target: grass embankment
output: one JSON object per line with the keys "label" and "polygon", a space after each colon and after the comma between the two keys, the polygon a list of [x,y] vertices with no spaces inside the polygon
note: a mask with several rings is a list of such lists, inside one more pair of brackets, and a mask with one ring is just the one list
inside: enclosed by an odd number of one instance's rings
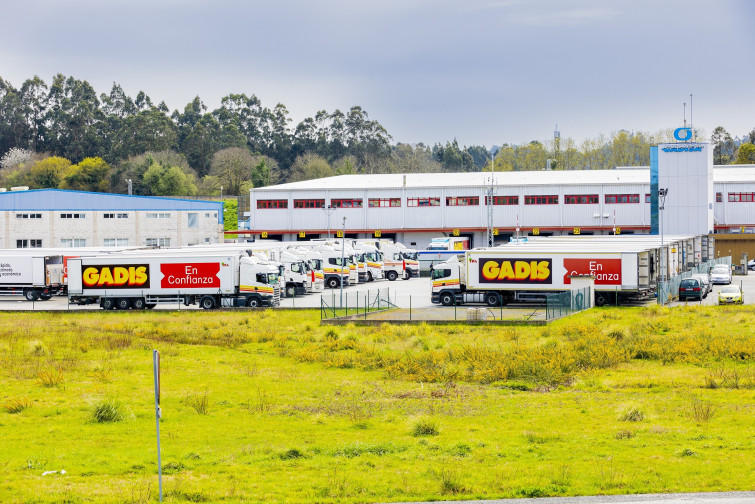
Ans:
{"label": "grass embankment", "polygon": [[146,502],[157,495],[151,348],[159,348],[162,358],[163,458],[166,502],[355,502],[751,489],[755,487],[755,323],[752,308],[665,308],[593,310],[543,328],[439,326],[320,327],[317,312],[282,311],[0,314],[0,502]]}

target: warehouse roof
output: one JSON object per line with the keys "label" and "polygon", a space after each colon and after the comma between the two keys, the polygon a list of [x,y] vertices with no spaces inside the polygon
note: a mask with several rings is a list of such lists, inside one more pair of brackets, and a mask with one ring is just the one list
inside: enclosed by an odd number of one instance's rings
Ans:
{"label": "warehouse roof", "polygon": [[[491,179],[491,172],[458,172],[454,173],[367,174],[344,175],[289,183],[255,189],[253,191],[280,190],[337,190],[366,188],[379,189],[431,187],[478,187],[490,185]],[[496,172],[492,174],[496,186],[571,185],[595,185],[616,183],[631,184],[648,184],[650,180],[649,167],[621,167],[612,170],[544,171],[536,171]],[[731,165],[724,167],[714,167],[714,182],[755,181],[755,165]]]}
{"label": "warehouse roof", "polygon": [[25,210],[30,211],[87,210],[91,211],[124,210],[138,211],[161,210],[169,210],[182,211],[190,210],[205,211],[218,211],[218,223],[223,223],[223,202],[144,196],[132,196],[120,194],[100,193],[51,189],[18,191],[0,192],[0,211],[16,211]]}

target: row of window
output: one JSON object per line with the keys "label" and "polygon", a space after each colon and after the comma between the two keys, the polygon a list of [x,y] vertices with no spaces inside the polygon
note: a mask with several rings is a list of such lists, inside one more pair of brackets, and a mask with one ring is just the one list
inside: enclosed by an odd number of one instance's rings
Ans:
{"label": "row of window", "polygon": [[[603,201],[607,204],[631,204],[640,203],[640,194],[606,194]],[[554,205],[559,203],[559,195],[533,195],[524,197],[524,205]],[[584,194],[582,195],[564,195],[564,204],[599,204],[599,194]],[[390,208],[401,207],[401,198],[368,198],[368,204],[369,208]],[[421,207],[440,206],[441,201],[440,197],[416,197],[407,199],[407,207]],[[480,197],[446,197],[446,206],[478,206],[480,202]],[[331,208],[363,208],[363,199],[332,199]],[[257,209],[288,209],[288,200],[257,200]],[[293,208],[325,208],[325,199],[295,199]],[[755,202],[755,193],[728,193],[728,202]],[[492,205],[519,205],[519,196],[494,196]],[[716,202],[723,202],[722,193],[716,193]],[[650,203],[652,195],[645,193],[645,202]],[[485,197],[486,204],[490,204],[490,197]]]}
{"label": "row of window", "polygon": [[[171,217],[171,213],[159,212],[146,212],[146,218],[151,219],[168,219]],[[42,213],[16,213],[16,219],[42,219]],[[125,219],[129,218],[129,213],[104,213],[102,218],[109,219]],[[86,218],[86,213],[61,213],[59,218],[66,219],[81,219]],[[205,218],[217,217],[217,213],[205,213]],[[188,213],[189,219],[198,217],[198,213]],[[337,200],[340,201],[358,201],[361,208],[361,200]],[[288,205],[281,207],[285,209]]]}
{"label": "row of window", "polygon": [[[82,238],[64,238],[60,240],[60,247],[87,247],[86,239]],[[42,239],[18,239],[16,242],[16,248],[42,248]],[[129,238],[106,238],[103,242],[104,247],[125,247],[129,245]],[[154,247],[169,247],[171,243],[171,238],[147,238],[145,244]],[[209,238],[204,241],[209,242]]]}

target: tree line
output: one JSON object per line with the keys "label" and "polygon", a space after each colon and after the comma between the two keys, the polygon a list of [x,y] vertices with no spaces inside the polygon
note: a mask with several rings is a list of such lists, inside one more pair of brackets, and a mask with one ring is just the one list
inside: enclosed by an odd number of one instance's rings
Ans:
{"label": "tree line", "polygon": [[[37,76],[26,80],[18,89],[0,77],[0,186],[58,187],[57,188],[126,193],[129,183],[135,195],[195,195],[242,194],[252,187],[351,173],[422,173],[490,170],[493,157],[495,170],[598,169],[649,164],[649,145],[671,139],[671,130],[652,133],[622,131],[586,140],[579,145],[571,138],[489,148],[481,145],[460,146],[455,139],[434,145],[395,143],[385,128],[358,105],[344,111],[321,111],[295,125],[283,103],[267,108],[256,95],[230,94],[221,99],[220,107],[210,111],[198,96],[181,110],[170,111],[163,100],[157,104],[141,90],[133,99],[115,82],[108,94],[98,94],[87,81],[57,74],[49,85]],[[755,162],[755,130],[740,145],[720,126],[711,137],[716,149],[714,155],[718,164]]]}

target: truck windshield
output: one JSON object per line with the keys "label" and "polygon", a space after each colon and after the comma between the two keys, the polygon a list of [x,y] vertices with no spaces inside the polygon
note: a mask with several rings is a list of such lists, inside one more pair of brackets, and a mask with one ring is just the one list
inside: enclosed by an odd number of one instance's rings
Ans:
{"label": "truck windshield", "polygon": [[314,270],[322,270],[322,261],[318,259],[313,259],[311,260],[310,261],[310,268]]}
{"label": "truck windshield", "polygon": [[417,260],[417,253],[415,252],[409,253],[411,252],[403,252],[402,255],[404,259]]}
{"label": "truck windshield", "polygon": [[448,277],[452,274],[450,269],[433,269],[432,274],[432,279],[438,279]]}
{"label": "truck windshield", "polygon": [[303,272],[302,265],[299,263],[291,263],[291,271],[297,273],[301,273]]}
{"label": "truck windshield", "polygon": [[341,266],[342,264],[341,259],[342,258],[338,257],[333,258],[333,257],[328,259],[329,264]]}

